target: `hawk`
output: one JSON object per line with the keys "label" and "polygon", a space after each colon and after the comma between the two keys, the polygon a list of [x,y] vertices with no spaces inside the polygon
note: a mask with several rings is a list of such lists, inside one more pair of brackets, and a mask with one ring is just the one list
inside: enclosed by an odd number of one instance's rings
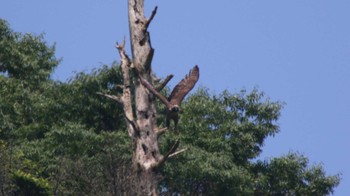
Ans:
{"label": "hawk", "polygon": [[168,98],[166,98],[160,93],[149,83],[144,79],[140,76],[140,82],[150,91],[157,97],[161,100],[162,103],[166,105],[167,109],[166,122],[166,127],[169,128],[170,126],[170,120],[174,120],[174,126],[175,130],[177,130],[177,126],[179,119],[179,117],[180,105],[185,96],[192,90],[199,78],[199,69],[197,65],[195,67],[190,70],[189,74],[185,76],[185,78],[180,81],[175,87]]}

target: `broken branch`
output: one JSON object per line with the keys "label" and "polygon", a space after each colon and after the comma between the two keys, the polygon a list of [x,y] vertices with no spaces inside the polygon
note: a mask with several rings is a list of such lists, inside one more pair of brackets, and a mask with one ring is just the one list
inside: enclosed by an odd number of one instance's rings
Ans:
{"label": "broken branch", "polygon": [[143,31],[144,30],[145,32],[148,28],[151,22],[156,14],[157,10],[158,7],[156,6],[152,12],[150,18],[147,20],[146,21],[144,25]]}
{"label": "broken branch", "polygon": [[158,91],[161,91],[173,77],[175,75],[171,74],[167,76],[159,85],[159,86],[156,87],[157,92]]}
{"label": "broken branch", "polygon": [[124,37],[122,44],[119,44],[117,41],[116,46],[116,48],[119,50],[124,50],[125,45],[126,41],[126,38]]}

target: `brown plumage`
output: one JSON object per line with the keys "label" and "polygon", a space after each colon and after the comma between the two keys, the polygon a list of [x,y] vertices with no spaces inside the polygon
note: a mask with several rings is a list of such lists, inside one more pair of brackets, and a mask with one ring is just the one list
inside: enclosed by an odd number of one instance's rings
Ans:
{"label": "brown plumage", "polygon": [[175,128],[176,131],[177,127],[177,126],[179,118],[178,114],[180,109],[180,105],[186,95],[192,90],[199,78],[199,69],[197,65],[191,70],[190,70],[189,74],[185,76],[185,78],[180,81],[175,87],[168,98],[167,100],[162,94],[161,94],[149,83],[141,77],[140,78],[141,83],[150,91],[164,103],[168,109],[166,119],[166,125],[169,129],[170,125],[170,120],[174,120]]}

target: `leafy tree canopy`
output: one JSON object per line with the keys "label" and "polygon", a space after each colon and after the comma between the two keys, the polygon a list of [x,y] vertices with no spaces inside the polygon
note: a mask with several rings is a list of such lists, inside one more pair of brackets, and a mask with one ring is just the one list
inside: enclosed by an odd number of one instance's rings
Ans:
{"label": "leafy tree canopy", "polygon": [[1,50],[0,59],[0,72],[6,73],[9,77],[23,80],[28,82],[32,84],[35,84],[41,81],[48,79],[50,75],[53,70],[58,64],[59,60],[55,58],[54,53],[55,49],[54,46],[48,46],[43,39],[43,35],[35,36],[31,34],[24,34],[13,32],[5,20],[0,19],[0,52]]}

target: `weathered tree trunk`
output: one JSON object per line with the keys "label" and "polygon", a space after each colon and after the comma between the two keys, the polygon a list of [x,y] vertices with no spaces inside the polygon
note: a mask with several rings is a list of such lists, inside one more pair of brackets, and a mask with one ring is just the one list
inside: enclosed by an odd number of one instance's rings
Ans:
{"label": "weathered tree trunk", "polygon": [[[157,195],[158,180],[157,175],[153,168],[158,164],[162,157],[159,151],[158,144],[158,137],[156,132],[157,128],[156,121],[156,110],[154,102],[153,95],[148,92],[143,85],[141,85],[136,79],[135,84],[135,96],[137,124],[137,132],[135,140],[135,146],[133,158],[133,161],[136,172],[136,180],[135,184],[139,187],[135,187],[139,195]],[[129,26],[132,54],[132,60],[133,68],[135,68],[138,75],[148,80],[151,80],[151,63],[153,56],[153,50],[151,46],[149,33],[148,33],[147,28],[156,12],[156,8],[148,20],[144,15],[144,0],[128,0]]]}
{"label": "weathered tree trunk", "polygon": [[[124,83],[122,96],[101,94],[116,101],[123,106],[124,114],[128,127],[128,132],[133,141],[134,147],[133,152],[133,157],[134,179],[133,183],[135,187],[133,191],[137,191],[137,195],[158,195],[157,191],[160,178],[157,172],[157,168],[161,165],[170,157],[180,152],[175,152],[179,144],[178,140],[165,156],[161,155],[158,145],[158,139],[160,135],[164,133],[166,129],[159,129],[156,123],[156,117],[157,113],[154,101],[155,101],[153,94],[139,82],[139,78],[141,77],[151,83],[153,83],[151,75],[151,63],[154,51],[151,45],[149,32],[147,30],[149,25],[156,13],[157,7],[154,9],[149,18],[144,17],[144,0],[128,0],[129,24],[132,58],[130,59],[126,53],[124,48],[125,44],[125,39],[122,44],[116,46],[119,52],[121,59],[121,65]],[[160,86],[160,88],[165,86],[172,76],[170,74]],[[135,91],[131,93],[131,84],[135,85]],[[130,77],[130,72],[133,72],[133,77]]]}

